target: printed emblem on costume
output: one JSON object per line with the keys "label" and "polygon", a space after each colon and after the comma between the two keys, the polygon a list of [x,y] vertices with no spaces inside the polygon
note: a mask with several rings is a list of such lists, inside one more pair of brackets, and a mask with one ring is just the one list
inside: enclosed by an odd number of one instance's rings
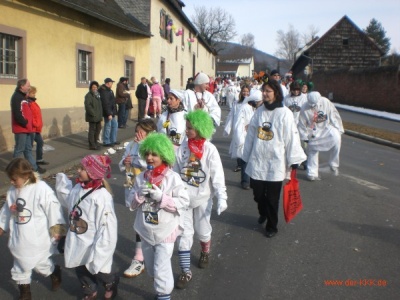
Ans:
{"label": "printed emblem on costume", "polygon": [[25,200],[21,198],[17,198],[16,203],[16,223],[21,225],[26,224],[30,221],[32,216],[32,212],[28,209],[25,208],[26,204],[26,202]]}
{"label": "printed emblem on costume", "polygon": [[88,226],[87,222],[80,218],[82,215],[82,211],[80,207],[78,206],[76,206],[70,214],[69,218],[70,224],[69,228],[71,232],[75,232],[77,234],[82,234],[86,232],[88,228]]}
{"label": "printed emblem on costume", "polygon": [[323,113],[325,112],[322,111],[318,111],[316,121],[314,122],[319,123],[321,123],[326,121],[327,119],[327,115]]}
{"label": "printed emblem on costume", "polygon": [[272,124],[269,122],[265,122],[262,124],[262,128],[260,125],[258,128],[258,138],[262,140],[268,141],[273,139],[274,135],[274,134],[272,130]]}
{"label": "printed emblem on costume", "polygon": [[292,112],[299,112],[301,109],[301,107],[296,104],[298,103],[294,103],[288,107]]}
{"label": "printed emblem on costume", "polygon": [[199,185],[205,181],[206,176],[203,170],[202,169],[200,160],[197,159],[194,154],[191,154],[189,160],[188,164],[182,169],[180,173],[181,177],[182,180],[188,184],[195,187],[199,187]]}
{"label": "printed emblem on costume", "polygon": [[157,213],[160,209],[158,203],[147,196],[146,195],[146,199],[142,206],[142,210],[144,214],[145,222],[150,224],[157,225],[159,224],[158,215],[158,213]]}
{"label": "printed emblem on costume", "polygon": [[176,145],[180,145],[181,135],[180,133],[177,133],[177,129],[173,127],[171,127],[168,132],[168,136],[172,143]]}

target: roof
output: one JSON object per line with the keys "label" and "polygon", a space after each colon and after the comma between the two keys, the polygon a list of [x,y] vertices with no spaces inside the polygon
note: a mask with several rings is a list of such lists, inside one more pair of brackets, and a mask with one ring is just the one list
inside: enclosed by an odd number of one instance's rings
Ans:
{"label": "roof", "polygon": [[149,26],[146,26],[131,14],[127,15],[123,9],[120,5],[123,5],[123,2],[120,4],[113,0],[105,0],[102,2],[98,0],[49,0],[51,1],[70,8],[85,14],[128,31],[138,34],[146,36],[151,36],[150,30]]}

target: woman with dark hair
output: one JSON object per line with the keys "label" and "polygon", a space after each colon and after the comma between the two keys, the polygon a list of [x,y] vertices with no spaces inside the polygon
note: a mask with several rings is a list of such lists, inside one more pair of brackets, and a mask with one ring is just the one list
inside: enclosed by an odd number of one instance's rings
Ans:
{"label": "woman with dark hair", "polygon": [[307,98],[306,98],[305,94],[301,93],[301,87],[299,83],[300,82],[295,81],[291,83],[290,88],[290,92],[284,99],[284,105],[288,107],[293,113],[294,118],[297,126],[298,123],[300,112],[302,105],[307,102]]}
{"label": "woman with dark hair", "polygon": [[92,81],[89,86],[89,92],[86,94],[84,103],[85,107],[85,119],[89,124],[88,136],[89,150],[96,150],[100,149],[100,145],[98,145],[98,142],[102,126],[101,127],[101,122],[103,118],[103,113],[102,104],[100,99],[100,95],[98,91],[99,85],[97,81]]}
{"label": "woman with dark hair", "polygon": [[262,87],[263,101],[264,106],[260,106],[256,111],[248,127],[242,159],[247,163],[246,172],[250,177],[250,185],[253,190],[254,199],[258,205],[259,216],[258,223],[263,224],[267,219],[266,230],[266,236],[270,238],[274,237],[278,231],[277,227],[278,221],[279,202],[282,183],[285,178],[288,171],[292,168],[297,168],[298,164],[305,160],[306,156],[300,145],[300,140],[297,128],[291,111],[283,105],[283,97],[280,85],[276,80],[270,80],[267,76]]}

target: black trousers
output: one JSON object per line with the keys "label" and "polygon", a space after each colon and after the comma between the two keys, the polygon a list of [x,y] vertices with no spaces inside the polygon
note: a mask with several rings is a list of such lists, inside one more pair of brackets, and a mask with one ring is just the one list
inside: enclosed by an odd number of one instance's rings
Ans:
{"label": "black trousers", "polygon": [[89,128],[88,135],[89,147],[91,147],[93,148],[97,146],[97,142],[99,139],[100,132],[102,128],[101,124],[101,120],[100,122],[89,122]]}
{"label": "black trousers", "polygon": [[255,180],[251,178],[250,181],[250,185],[253,190],[254,199],[258,205],[259,216],[267,216],[266,230],[271,230],[277,232],[277,231],[279,204],[281,189],[282,185],[282,181],[273,182],[269,181]]}
{"label": "black trousers", "polygon": [[144,118],[145,114],[146,100],[147,99],[144,99],[138,98],[138,121]]}
{"label": "black trousers", "polygon": [[78,278],[82,286],[85,295],[89,295],[96,291],[97,291],[98,284],[101,283],[107,288],[107,287],[112,285],[117,279],[116,275],[113,273],[102,273],[100,272],[96,274],[91,274],[84,265],[75,268],[75,271]]}

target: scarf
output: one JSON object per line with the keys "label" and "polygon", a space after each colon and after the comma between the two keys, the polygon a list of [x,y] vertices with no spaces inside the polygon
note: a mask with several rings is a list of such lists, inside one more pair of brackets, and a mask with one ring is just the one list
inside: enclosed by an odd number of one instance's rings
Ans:
{"label": "scarf", "polygon": [[193,153],[196,157],[196,158],[200,160],[202,157],[204,150],[204,144],[206,140],[205,138],[200,138],[202,139],[188,139],[188,146],[192,154]]}
{"label": "scarf", "polygon": [[149,170],[145,171],[144,177],[149,183],[154,184],[159,187],[165,176],[169,168],[169,167],[166,163],[162,163],[161,165],[157,167],[152,170]]}
{"label": "scarf", "polygon": [[80,184],[83,189],[87,189],[91,188],[95,189],[99,187],[103,184],[102,179],[98,179],[87,181],[81,181],[78,177],[76,180],[77,185],[78,184]]}
{"label": "scarf", "polygon": [[268,104],[268,102],[264,102],[264,105],[266,109],[271,111],[275,109],[275,108],[282,107],[282,102],[276,101],[275,100],[272,104]]}
{"label": "scarf", "polygon": [[179,112],[184,110],[184,106],[183,106],[182,102],[180,102],[178,107],[176,108],[170,108],[169,106],[167,107],[168,113],[169,114],[176,113],[174,112]]}

